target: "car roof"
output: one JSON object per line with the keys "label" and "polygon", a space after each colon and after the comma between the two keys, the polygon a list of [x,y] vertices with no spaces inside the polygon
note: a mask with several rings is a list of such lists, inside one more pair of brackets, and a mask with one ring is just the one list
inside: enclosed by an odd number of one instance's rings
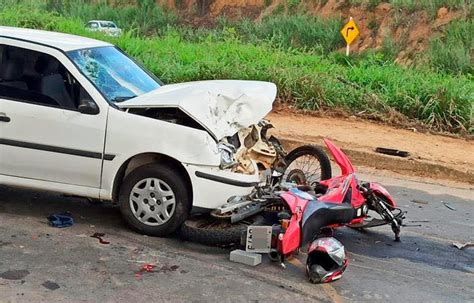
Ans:
{"label": "car roof", "polygon": [[101,22],[114,23],[115,25],[115,22],[108,20],[91,20],[86,23],[97,22]]}
{"label": "car roof", "polygon": [[102,41],[84,37],[62,33],[39,30],[22,28],[0,26],[0,37],[3,37],[27,41],[53,47],[64,51],[68,51],[87,48],[106,46],[111,46],[112,44]]}

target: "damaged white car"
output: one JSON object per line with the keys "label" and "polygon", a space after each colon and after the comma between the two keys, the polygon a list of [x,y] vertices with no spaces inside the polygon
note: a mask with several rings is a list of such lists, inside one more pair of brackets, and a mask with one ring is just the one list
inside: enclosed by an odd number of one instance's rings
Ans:
{"label": "damaged white car", "polygon": [[278,154],[273,145],[262,141],[259,137],[266,123],[258,123],[270,111],[277,91],[273,83],[250,81],[206,81],[165,85],[116,47],[104,42],[76,36],[36,30],[0,27],[0,184],[60,192],[68,194],[117,202],[126,221],[136,230],[151,235],[164,236],[176,230],[187,218],[192,210],[204,211],[218,208],[232,196],[248,195],[262,180],[258,170],[267,169],[277,161]]}

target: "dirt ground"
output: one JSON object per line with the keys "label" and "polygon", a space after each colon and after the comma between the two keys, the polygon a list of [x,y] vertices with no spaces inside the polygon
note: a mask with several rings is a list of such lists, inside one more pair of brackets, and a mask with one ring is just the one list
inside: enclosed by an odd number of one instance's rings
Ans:
{"label": "dirt ground", "polygon": [[[443,178],[444,173],[448,179],[472,183],[474,180],[462,180],[474,176],[474,141],[466,139],[421,133],[413,130],[395,128],[357,119],[331,118],[317,117],[283,111],[274,111],[267,117],[275,126],[274,134],[286,139],[310,142],[315,144],[322,145],[322,138],[327,137],[338,143],[343,149],[352,151],[354,155],[348,153],[350,157],[356,159],[354,162],[364,165],[389,169],[398,171],[397,167],[407,166],[401,172],[413,175],[438,177]],[[378,154],[374,151],[376,147],[386,147],[410,152],[410,157],[406,159]],[[453,179],[449,177],[443,168],[447,171],[456,171],[460,174],[454,173]]]}

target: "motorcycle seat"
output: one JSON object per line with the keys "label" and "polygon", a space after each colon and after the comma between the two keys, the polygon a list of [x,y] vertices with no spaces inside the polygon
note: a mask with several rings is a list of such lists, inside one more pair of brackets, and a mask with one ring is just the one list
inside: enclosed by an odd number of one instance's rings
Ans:
{"label": "motorcycle seat", "polygon": [[345,224],[350,222],[356,217],[356,211],[350,204],[344,203],[340,204],[332,202],[326,202],[318,200],[311,200],[308,204],[303,213],[302,228],[302,238],[303,244],[310,242],[316,235],[320,233],[321,229],[327,226],[335,224]]}

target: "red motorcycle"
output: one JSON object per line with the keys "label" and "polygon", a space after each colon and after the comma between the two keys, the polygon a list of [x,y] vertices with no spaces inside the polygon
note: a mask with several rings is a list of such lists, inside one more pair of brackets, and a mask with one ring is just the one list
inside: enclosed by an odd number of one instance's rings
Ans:
{"label": "red motorcycle", "polygon": [[[400,241],[400,227],[405,214],[397,206],[395,201],[385,188],[375,182],[361,183],[357,180],[355,169],[346,155],[329,140],[325,139],[325,143],[341,171],[341,175],[315,184],[307,184],[297,171],[289,173],[289,181],[297,184],[297,187],[279,193],[269,199],[273,208],[280,206],[279,212],[277,213],[278,223],[272,226],[272,250],[269,255],[272,260],[279,260],[283,266],[285,258],[312,241],[308,251],[307,268],[306,266],[308,276],[313,283],[324,283],[340,278],[348,263],[343,246],[336,239],[326,236],[332,234],[333,229],[343,226],[347,226],[355,228],[364,228],[390,224],[395,235],[395,240]],[[368,216],[369,210],[374,211],[380,215],[379,219]]]}

